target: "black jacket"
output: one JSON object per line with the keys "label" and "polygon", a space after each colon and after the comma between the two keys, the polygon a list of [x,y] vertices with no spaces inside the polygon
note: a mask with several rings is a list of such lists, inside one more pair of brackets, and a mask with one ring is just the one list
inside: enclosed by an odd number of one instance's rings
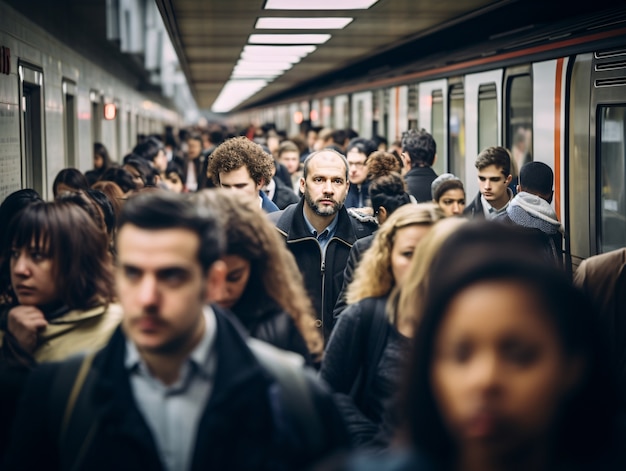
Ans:
{"label": "black jacket", "polygon": [[347,196],[344,204],[346,208],[358,208],[367,207],[371,206],[371,200],[369,196],[369,186],[370,182],[366,179],[361,185],[354,184],[350,184]]}
{"label": "black jacket", "polygon": [[[217,469],[248,470],[278,470],[301,469],[318,457],[309,456],[296,435],[289,437],[279,431],[286,417],[277,416],[275,404],[280,395],[274,380],[261,366],[247,344],[241,329],[231,315],[214,306],[217,323],[216,349],[217,363],[213,389],[198,426],[191,470]],[[79,469],[100,470],[162,470],[163,466],[159,458],[154,439],[146,422],[137,408],[124,364],[126,339],[119,328],[107,346],[97,354],[92,366],[98,373],[91,395],[94,402],[94,415],[99,415],[100,422]],[[3,470],[59,470],[58,441],[57,433],[64,407],[51,409],[49,392],[59,368],[57,363],[49,363],[41,366],[32,374],[23,396],[13,432],[13,440]],[[307,376],[315,408],[322,418],[326,446],[329,452],[346,442],[345,430],[333,402],[320,383]]]}
{"label": "black jacket", "polygon": [[311,235],[305,222],[303,213],[304,197],[299,203],[289,206],[284,210],[271,215],[270,219],[276,223],[277,228],[286,241],[287,246],[294,256],[304,278],[305,286],[318,317],[318,326],[323,328],[324,340],[328,339],[333,325],[333,310],[337,299],[343,285],[343,273],[350,250],[356,239],[371,234],[371,229],[366,227],[355,218],[350,217],[345,208],[341,208],[337,214],[338,220],[335,234],[328,244],[325,257],[323,261],[321,248],[317,240]]}
{"label": "black jacket", "polygon": [[280,210],[284,209],[288,206],[292,204],[296,203],[301,199],[295,193],[290,186],[286,186],[279,178],[275,177],[274,178],[276,185],[274,193],[272,200]]}
{"label": "black jacket", "polygon": [[437,175],[431,167],[413,167],[403,176],[406,182],[409,194],[413,195],[418,203],[428,202],[432,201],[431,184],[437,177]]}
{"label": "black jacket", "polygon": [[372,245],[374,238],[374,234],[371,234],[356,241],[351,248],[344,272],[343,286],[336,303],[333,314],[336,322],[336,319],[347,306],[346,295],[349,284],[353,281],[355,271],[363,255]]}
{"label": "black jacket", "polygon": [[479,192],[471,203],[467,205],[463,212],[463,215],[469,218],[485,219],[484,209],[482,203],[481,197],[481,193]]}

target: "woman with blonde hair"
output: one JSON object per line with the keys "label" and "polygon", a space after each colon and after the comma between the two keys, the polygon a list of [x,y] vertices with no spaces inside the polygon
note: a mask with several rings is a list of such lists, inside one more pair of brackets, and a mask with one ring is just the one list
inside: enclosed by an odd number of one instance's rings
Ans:
{"label": "woman with blonde hair", "polygon": [[227,191],[219,189],[206,189],[191,196],[196,203],[206,206],[220,215],[226,233],[227,247],[224,259],[227,266],[226,286],[220,298],[215,300],[219,305],[232,311],[253,337],[266,341],[282,349],[290,350],[303,355],[308,362],[321,358],[323,343],[320,333],[315,326],[315,318],[310,300],[305,291],[302,276],[293,257],[284,244],[275,228],[256,204],[248,204]]}
{"label": "woman with blonde hair", "polygon": [[389,295],[395,287],[403,283],[416,247],[434,223],[442,217],[436,205],[429,203],[415,205],[406,205],[399,208],[389,217],[376,233],[371,247],[365,253],[356,270],[353,282],[349,285],[347,293],[348,306],[339,316],[327,347],[321,369],[321,376],[337,394],[337,400],[346,421],[354,447],[371,447],[375,436],[380,432],[388,401],[397,389],[401,366],[408,347],[409,339],[402,335],[386,316],[385,309]]}

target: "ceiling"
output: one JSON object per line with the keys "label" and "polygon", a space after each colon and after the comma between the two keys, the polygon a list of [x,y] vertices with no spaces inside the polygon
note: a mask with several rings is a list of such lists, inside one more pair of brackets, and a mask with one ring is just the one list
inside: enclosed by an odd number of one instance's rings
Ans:
{"label": "ceiling", "polygon": [[[199,109],[210,110],[224,85],[228,80],[251,34],[260,33],[330,33],[331,38],[281,76],[277,77],[264,88],[235,108],[240,108],[251,102],[257,102],[292,89],[317,77],[326,77],[373,55],[382,53],[417,37],[437,31],[512,1],[476,0],[380,0],[367,10],[264,10],[266,0],[156,0]],[[256,19],[265,17],[350,17],[354,20],[342,30],[255,30]],[[335,0],[336,5],[346,4],[346,0]],[[307,0],[312,5],[317,4],[317,0]]]}

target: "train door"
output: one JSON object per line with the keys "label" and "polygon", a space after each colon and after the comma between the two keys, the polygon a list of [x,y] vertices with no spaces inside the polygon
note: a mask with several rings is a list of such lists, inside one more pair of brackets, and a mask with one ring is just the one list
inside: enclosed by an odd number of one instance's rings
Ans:
{"label": "train door", "polygon": [[334,129],[346,129],[351,126],[350,119],[350,104],[348,95],[339,95],[334,98]]}
{"label": "train door", "polygon": [[334,116],[333,111],[333,102],[331,98],[324,98],[322,101],[322,109],[321,124],[323,127],[332,128],[333,126],[333,120]]}
{"label": "train door", "polygon": [[102,99],[101,95],[98,91],[90,90],[91,114],[91,128],[92,144],[95,142],[102,142],[102,122],[103,110]]}
{"label": "train door", "polygon": [[500,106],[502,93],[502,84],[503,70],[496,70],[466,75],[464,79],[465,105],[465,177],[464,181],[467,198],[471,199],[478,193],[477,172],[474,163],[479,152],[487,147],[501,145],[501,117],[502,107]]}
{"label": "train door", "polygon": [[390,142],[400,139],[403,132],[407,131],[408,119],[408,86],[405,85],[401,86],[393,87],[389,89],[388,104],[388,112],[387,117],[388,121],[387,126],[388,126],[387,137]]}
{"label": "train door", "polygon": [[64,103],[64,123],[65,145],[65,167],[78,168],[78,162],[76,148],[77,111],[76,98],[76,84],[72,81],[63,78],[62,87]]}
{"label": "train door", "polygon": [[360,137],[364,137],[369,139],[374,136],[373,123],[373,92],[368,91],[366,92],[356,93],[352,95],[352,128],[358,133]]}
{"label": "train door", "polygon": [[43,71],[33,66],[22,63],[18,65],[22,113],[21,118],[22,160],[22,187],[35,189],[44,199],[48,196],[47,185],[45,148],[44,144],[45,140],[43,82]]}
{"label": "train door", "polygon": [[466,181],[465,169],[466,151],[465,138],[466,134],[465,127],[465,94],[464,85],[461,79],[457,79],[453,81],[449,81],[448,98],[448,155],[448,170],[463,181]]}
{"label": "train door", "polygon": [[418,125],[419,123],[419,84],[412,84],[408,85],[407,122],[407,129],[419,129]]}
{"label": "train door", "polygon": [[531,72],[530,66],[521,66],[507,69],[505,72],[504,83],[505,122],[504,126],[505,138],[505,146],[510,150],[512,158],[511,165],[511,172],[513,179],[511,184],[514,191],[520,167],[525,163],[533,160],[533,92]]}
{"label": "train door", "polygon": [[448,151],[447,148],[447,136],[446,115],[448,95],[443,91],[447,89],[447,81],[444,79],[419,83],[419,123],[420,127],[431,133],[436,143],[437,149],[437,155],[432,169],[438,174],[444,173],[447,169],[446,167]]}

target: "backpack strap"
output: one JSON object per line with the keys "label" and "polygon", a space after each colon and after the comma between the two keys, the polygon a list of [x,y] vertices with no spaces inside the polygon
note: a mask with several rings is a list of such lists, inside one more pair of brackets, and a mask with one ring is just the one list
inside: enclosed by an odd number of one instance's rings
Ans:
{"label": "backpack strap", "polygon": [[[58,436],[58,447],[62,468],[71,470],[80,469],[80,464],[89,446],[97,428],[98,420],[89,400],[92,387],[95,381],[95,374],[91,367],[94,358],[97,352],[95,351],[87,354],[74,356],[60,364],[58,372],[52,385],[51,395],[52,401],[52,410],[64,410],[60,424]],[[79,413],[74,413],[77,409]]]}
{"label": "backpack strap", "polygon": [[324,430],[319,415],[316,411],[310,387],[304,371],[304,359],[298,354],[280,350],[270,345],[250,337],[247,343],[261,365],[279,384],[283,393],[281,397],[283,406],[287,416],[293,423],[304,440],[305,449],[313,455],[319,455],[325,449]]}

